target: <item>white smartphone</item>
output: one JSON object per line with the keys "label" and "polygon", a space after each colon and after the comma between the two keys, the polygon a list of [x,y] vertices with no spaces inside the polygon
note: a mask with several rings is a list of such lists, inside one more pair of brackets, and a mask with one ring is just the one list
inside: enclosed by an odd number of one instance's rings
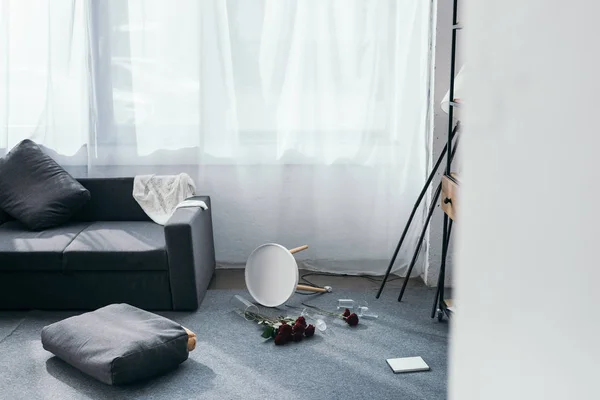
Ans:
{"label": "white smartphone", "polygon": [[388,364],[394,373],[401,373],[412,372],[427,371],[431,369],[424,360],[419,356],[418,357],[414,357],[394,358],[386,360]]}

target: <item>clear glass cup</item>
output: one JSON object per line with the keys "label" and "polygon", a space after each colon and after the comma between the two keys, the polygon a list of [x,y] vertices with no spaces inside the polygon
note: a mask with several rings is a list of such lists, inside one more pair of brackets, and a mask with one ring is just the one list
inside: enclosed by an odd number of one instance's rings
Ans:
{"label": "clear glass cup", "polygon": [[378,315],[374,314],[373,312],[369,310],[368,303],[368,302],[363,300],[363,301],[358,301],[356,311],[357,315],[361,318],[370,319],[377,319]]}
{"label": "clear glass cup", "polygon": [[354,309],[355,305],[355,301],[351,299],[338,299],[337,309],[339,310],[342,309],[346,309],[346,308],[350,310]]}
{"label": "clear glass cup", "polygon": [[250,314],[258,314],[259,310],[257,306],[248,300],[243,297],[239,295],[234,295],[230,300],[230,304],[234,309],[238,313],[248,320],[252,320],[254,319]]}
{"label": "clear glass cup", "polygon": [[311,322],[314,322],[314,325],[316,329],[323,333],[327,330],[327,324],[325,320],[325,317],[319,314],[313,313],[310,309],[306,308],[305,307],[302,311],[301,315],[303,316]]}

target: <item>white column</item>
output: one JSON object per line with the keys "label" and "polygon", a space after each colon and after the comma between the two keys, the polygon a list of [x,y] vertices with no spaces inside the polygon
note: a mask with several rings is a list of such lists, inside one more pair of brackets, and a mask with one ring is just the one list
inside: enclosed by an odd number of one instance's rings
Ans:
{"label": "white column", "polygon": [[544,0],[460,1],[464,13],[465,58],[469,61],[470,72],[464,120],[461,220],[457,225],[457,256],[455,260],[455,298],[458,310],[453,323],[450,376],[450,398],[455,400],[576,399],[600,399],[600,289],[600,170],[597,162],[600,158],[600,139],[598,99],[600,92],[600,23],[600,2],[579,0],[567,1]]}

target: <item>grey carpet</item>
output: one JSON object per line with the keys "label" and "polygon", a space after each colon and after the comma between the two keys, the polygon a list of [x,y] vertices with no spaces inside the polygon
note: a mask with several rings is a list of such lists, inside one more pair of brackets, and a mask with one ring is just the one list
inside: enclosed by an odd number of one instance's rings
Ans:
{"label": "grey carpet", "polygon": [[[305,399],[417,399],[430,400],[446,398],[448,325],[429,318],[433,290],[422,287],[410,287],[402,303],[396,303],[397,289],[387,289],[380,300],[374,300],[374,290],[340,290],[335,293],[318,296],[293,296],[290,305],[304,301],[332,310],[338,297],[369,301],[370,308],[381,316],[377,321],[362,321],[357,328],[346,327],[342,320],[333,322],[331,334],[319,335],[299,343],[277,346],[260,338],[260,328],[232,312],[228,301],[236,293],[248,296],[246,292],[227,290],[209,290],[200,310],[193,313],[166,312],[161,314],[178,322],[197,333],[199,341],[196,349],[176,371],[150,381],[123,387],[111,387],[96,381],[71,367],[44,350],[40,342],[40,333],[43,326],[74,314],[65,312],[0,313],[0,397],[4,399],[264,399],[268,398]],[[422,356],[432,371],[406,374],[393,374],[385,361],[387,357]]]}

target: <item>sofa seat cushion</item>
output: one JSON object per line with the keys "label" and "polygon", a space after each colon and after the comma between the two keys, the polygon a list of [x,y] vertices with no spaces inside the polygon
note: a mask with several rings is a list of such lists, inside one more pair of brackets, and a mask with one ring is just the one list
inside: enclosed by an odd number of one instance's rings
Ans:
{"label": "sofa seat cushion", "polygon": [[31,231],[19,221],[14,220],[0,224],[0,271],[40,271],[55,270],[59,271],[63,269],[63,252],[79,233],[89,226],[89,223],[69,223],[39,232]]}
{"label": "sofa seat cushion", "polygon": [[168,266],[163,226],[151,222],[139,221],[109,221],[90,223],[66,248],[63,255],[65,269],[69,271],[88,271],[109,270],[113,271],[142,270],[167,270]]}

